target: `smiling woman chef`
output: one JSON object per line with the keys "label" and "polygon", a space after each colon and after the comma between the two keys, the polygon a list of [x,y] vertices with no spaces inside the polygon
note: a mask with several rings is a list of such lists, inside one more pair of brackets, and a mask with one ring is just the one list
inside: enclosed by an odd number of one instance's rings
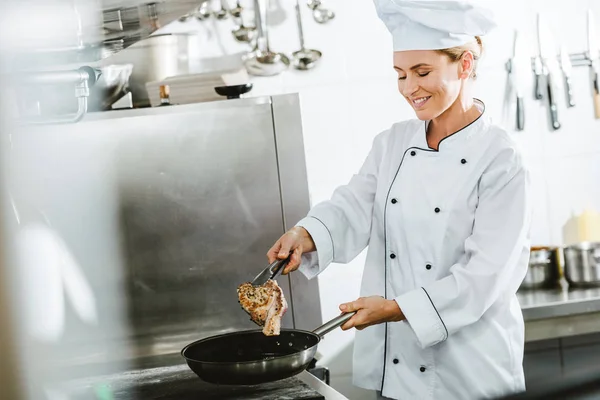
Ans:
{"label": "smiling woman chef", "polygon": [[482,103],[470,95],[482,44],[479,36],[488,32],[494,25],[487,11],[464,1],[429,1],[375,0],[377,12],[393,36],[394,67],[398,75],[398,89],[414,109],[418,119],[398,123],[377,136],[363,166],[348,184],[337,189],[330,200],[315,206],[307,217],[280,238],[268,252],[269,259],[282,258],[294,251],[285,273],[299,268],[309,278],[316,276],[332,262],[348,263],[369,245],[359,300],[340,305],[343,312],[358,310],[357,314],[341,328],[358,328],[354,348],[354,384],[378,391],[379,395],[395,399],[476,399],[524,390],[523,368],[524,324],[516,294],[528,265],[530,213],[529,174],[514,143],[505,131],[489,122]]}

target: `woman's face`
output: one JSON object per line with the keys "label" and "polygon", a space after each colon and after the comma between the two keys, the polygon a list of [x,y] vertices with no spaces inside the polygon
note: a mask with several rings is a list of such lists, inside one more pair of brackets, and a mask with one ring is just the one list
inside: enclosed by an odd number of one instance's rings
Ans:
{"label": "woman's face", "polygon": [[398,74],[398,90],[415,110],[417,117],[421,120],[430,120],[436,118],[448,109],[457,99],[461,91],[465,74],[463,61],[454,63],[444,54],[431,50],[416,50],[394,52],[394,68]]}

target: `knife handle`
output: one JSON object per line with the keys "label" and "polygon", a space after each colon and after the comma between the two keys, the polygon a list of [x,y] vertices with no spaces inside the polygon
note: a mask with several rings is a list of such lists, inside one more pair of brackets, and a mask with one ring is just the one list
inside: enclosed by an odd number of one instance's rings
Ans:
{"label": "knife handle", "polygon": [[558,119],[558,110],[556,105],[552,104],[551,106],[550,104],[550,113],[552,125],[553,129],[556,130],[560,129],[561,125]]}
{"label": "knife handle", "polygon": [[556,105],[556,101],[554,89],[555,89],[552,73],[549,70],[546,76],[547,78],[547,93],[549,108],[550,115],[552,127],[555,131],[556,130],[560,129],[561,125],[558,119],[558,109]]}
{"label": "knife handle", "polygon": [[600,93],[597,92],[593,94],[595,117],[596,119],[600,119]]}
{"label": "knife handle", "polygon": [[536,74],[534,83],[535,85],[534,93],[537,100],[541,100],[543,97],[542,88],[542,84],[543,74]]}
{"label": "knife handle", "polygon": [[517,108],[516,112],[517,118],[517,130],[521,131],[524,130],[525,121],[524,110],[524,101],[523,97],[517,97],[517,102],[516,106]]}
{"label": "knife handle", "polygon": [[565,92],[566,90],[567,103],[568,107],[574,107],[575,105],[574,96],[573,92],[571,79],[570,76],[565,76]]}

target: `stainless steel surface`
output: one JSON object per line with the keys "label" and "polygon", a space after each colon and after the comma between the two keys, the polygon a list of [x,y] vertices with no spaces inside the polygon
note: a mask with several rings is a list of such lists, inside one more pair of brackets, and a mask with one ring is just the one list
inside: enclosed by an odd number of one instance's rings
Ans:
{"label": "stainless steel surface", "polygon": [[[283,214],[283,232],[290,229],[305,216],[310,207],[308,185],[299,185],[295,182],[307,182],[304,143],[302,139],[302,121],[300,113],[293,112],[295,105],[300,102],[298,95],[272,97],[273,119],[275,130],[275,138],[278,157],[286,162],[281,162],[278,170]],[[301,305],[313,304],[315,299],[320,297],[317,285],[300,273],[293,273],[288,275],[291,283],[292,296],[291,300],[294,305],[292,315],[296,329],[310,330],[322,323],[320,308],[315,309]]]}
{"label": "stainless steel surface", "polygon": [[[168,356],[195,339],[254,326],[239,308],[235,293],[238,284],[251,279],[256,273],[256,266],[264,263],[266,250],[284,231],[282,201],[278,168],[289,160],[278,156],[276,138],[302,133],[298,128],[279,124],[274,131],[274,120],[280,121],[282,109],[294,120],[300,119],[297,95],[272,98],[279,105],[274,110],[271,98],[266,97],[190,105],[90,114],[79,126],[49,127],[14,136],[14,177],[24,186],[19,196],[33,200],[33,206],[43,210],[78,261],[96,299],[99,326],[81,325],[76,343],[68,336],[49,350],[48,357],[59,368],[93,364],[101,365],[126,359],[132,362],[145,358]],[[313,297],[296,300],[290,291],[288,278],[278,282],[292,305],[283,320],[283,327],[293,327],[294,307],[304,308],[320,319],[317,281],[311,281]],[[126,321],[126,328],[110,330],[111,341],[121,343],[126,350],[105,352],[99,335],[115,317]],[[288,202],[290,208],[303,207],[297,213],[306,213],[307,197]],[[304,169],[303,158],[300,164],[286,167]],[[293,185],[300,187],[307,184],[296,180]],[[58,188],[71,187],[68,193]],[[95,243],[89,241],[90,236],[98,239]],[[305,186],[299,193],[308,193]],[[303,141],[301,136],[291,141]],[[107,243],[99,239],[113,239]]]}
{"label": "stainless steel surface", "polygon": [[150,97],[145,83],[162,80],[168,77],[189,73],[189,67],[182,55],[187,52],[192,35],[182,34],[168,34],[154,36],[140,41],[127,49],[103,61],[104,64],[130,64],[134,66],[129,81],[129,87],[132,94],[134,107],[145,107],[150,106]]}
{"label": "stainless steel surface", "polygon": [[307,371],[302,371],[297,377],[303,382],[312,388],[325,397],[325,400],[348,400],[348,398],[343,395],[333,388]]}
{"label": "stainless steel surface", "polygon": [[282,271],[285,265],[290,259],[278,259],[272,263],[268,266],[255,277],[251,282],[252,285],[257,286],[264,285],[268,280],[273,279]]}
{"label": "stainless steel surface", "polygon": [[[75,63],[87,63],[97,61],[115,54],[148,37],[158,29],[188,13],[199,5],[202,0],[163,0],[159,1],[145,0],[98,0],[90,1],[70,2],[59,4],[49,13],[48,18],[66,21],[70,18],[74,20],[79,19],[80,29],[80,37],[63,45],[41,46],[34,48],[29,48],[15,55],[17,62],[22,65],[47,65]],[[38,2],[41,9],[46,9],[47,0],[34,0],[27,6],[33,10]],[[24,25],[31,22],[24,20]]]}
{"label": "stainless steel surface", "polygon": [[322,337],[333,330],[339,327],[352,318],[356,313],[356,311],[342,314],[327,322],[321,326],[312,331],[321,337]]}
{"label": "stainless steel surface", "polygon": [[556,287],[559,285],[560,274],[559,257],[559,248],[532,248],[531,250],[527,273],[521,285],[521,289],[530,289]]}
{"label": "stainless steel surface", "polygon": [[600,287],[600,243],[593,243],[587,242],[567,247],[564,249],[565,267],[565,277],[571,286],[587,286]]}
{"label": "stainless steel surface", "polygon": [[546,89],[545,93],[547,103],[551,128],[555,130],[560,129],[561,125],[558,114],[558,108],[556,102],[556,85],[554,76],[556,72],[556,50],[550,29],[547,25],[545,20],[541,14],[538,14],[537,28],[538,42],[543,69],[543,74],[545,79]]}
{"label": "stainless steel surface", "polygon": [[307,70],[313,68],[317,61],[322,57],[322,53],[320,51],[312,49],[306,49],[305,45],[302,21],[300,5],[300,0],[296,0],[295,11],[297,21],[298,35],[299,33],[300,50],[293,53],[293,65],[296,69],[303,70]]}
{"label": "stainless steel surface", "polygon": [[[20,107],[20,116],[18,122],[27,125],[36,125],[55,124],[74,123],[80,121],[87,112],[88,108],[88,98],[90,94],[90,87],[96,83],[98,76],[98,71],[89,67],[82,67],[76,70],[62,70],[42,72],[27,72],[15,77],[15,90],[17,102]],[[68,87],[70,92],[69,99],[73,104],[77,104],[76,112],[72,114],[41,113],[41,94],[45,91],[53,92],[57,86]],[[40,111],[37,115],[29,112],[29,104],[36,103],[36,109]],[[54,102],[62,103],[55,98]]]}
{"label": "stainless steel surface", "polygon": [[260,4],[260,0],[254,0],[255,10],[256,25],[258,29],[258,34],[256,48],[245,56],[243,62],[249,74],[260,76],[271,76],[278,75],[289,67],[290,63],[289,59],[284,54],[271,51],[269,44],[268,33],[268,29],[266,15],[266,10],[269,0],[265,0],[267,5],[264,6]]}
{"label": "stainless steel surface", "polygon": [[562,288],[558,289],[524,291],[517,293],[525,322],[525,338],[527,342],[580,335],[589,333],[600,332],[600,289],[596,288],[580,289],[569,289],[565,283]]}
{"label": "stainless steel surface", "polygon": [[572,66],[570,58],[565,46],[562,44],[560,52],[561,68],[563,73],[564,79],[564,83],[567,107],[574,107],[575,103],[572,83],[571,79],[572,73]]}
{"label": "stainless steel surface", "polygon": [[569,289],[566,285],[561,288],[553,289],[543,289],[528,291],[519,291],[517,295],[519,300],[525,321],[527,322],[540,319],[549,319],[578,314],[584,314],[600,312],[600,288],[576,289]]}

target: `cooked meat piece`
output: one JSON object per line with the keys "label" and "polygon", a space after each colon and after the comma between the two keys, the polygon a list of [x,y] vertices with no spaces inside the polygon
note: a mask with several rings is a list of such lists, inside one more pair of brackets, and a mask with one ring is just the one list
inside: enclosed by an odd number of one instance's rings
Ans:
{"label": "cooked meat piece", "polygon": [[252,321],[263,327],[263,333],[267,336],[280,335],[281,319],[287,310],[287,303],[283,294],[282,290],[274,280],[268,280],[263,286],[254,286],[249,282],[240,285],[237,290],[240,303],[242,307],[250,316]]}

